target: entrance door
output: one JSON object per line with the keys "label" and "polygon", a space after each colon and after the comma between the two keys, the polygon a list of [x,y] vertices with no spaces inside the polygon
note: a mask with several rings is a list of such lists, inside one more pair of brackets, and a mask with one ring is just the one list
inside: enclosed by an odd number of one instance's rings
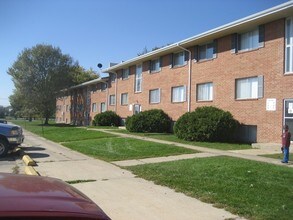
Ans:
{"label": "entrance door", "polygon": [[140,113],[141,109],[141,105],[137,104],[134,104],[134,109],[133,113],[136,114]]}
{"label": "entrance door", "polygon": [[[285,99],[284,102],[284,119],[283,123],[289,126],[289,131],[290,129],[291,134],[293,134],[293,99]],[[291,141],[293,141],[293,135],[291,135]]]}

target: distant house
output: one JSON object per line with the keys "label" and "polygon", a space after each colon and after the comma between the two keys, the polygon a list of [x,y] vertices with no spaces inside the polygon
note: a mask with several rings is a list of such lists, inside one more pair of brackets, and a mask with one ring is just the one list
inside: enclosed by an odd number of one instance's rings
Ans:
{"label": "distant house", "polygon": [[[81,125],[88,125],[96,114],[108,110],[114,111],[123,118],[142,111],[155,108],[163,109],[175,121],[184,113],[195,109],[201,106],[215,106],[231,112],[236,119],[243,124],[241,132],[243,139],[253,142],[279,142],[283,124],[288,124],[293,133],[293,2],[291,1],[222,26],[173,44],[123,62],[102,71],[108,73],[110,77],[93,80],[74,87],[70,88],[68,95],[57,100],[56,121]],[[67,105],[71,107],[67,115]]]}

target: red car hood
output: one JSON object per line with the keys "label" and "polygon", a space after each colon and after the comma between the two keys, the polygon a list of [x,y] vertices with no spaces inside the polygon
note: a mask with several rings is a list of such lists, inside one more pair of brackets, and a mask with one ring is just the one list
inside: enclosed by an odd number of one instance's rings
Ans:
{"label": "red car hood", "polygon": [[31,176],[16,174],[10,174],[0,173],[0,217],[7,216],[57,216],[76,217],[88,219],[109,219],[105,213],[93,202],[85,195],[70,185],[58,179],[46,177]]}

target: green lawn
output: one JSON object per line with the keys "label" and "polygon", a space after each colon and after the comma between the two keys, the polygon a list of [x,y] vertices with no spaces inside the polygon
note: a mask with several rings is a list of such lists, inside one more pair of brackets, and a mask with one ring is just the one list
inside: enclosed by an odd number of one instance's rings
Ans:
{"label": "green lawn", "polygon": [[74,150],[78,151],[87,155],[107,161],[115,161],[122,160],[137,159],[154,157],[158,157],[175,155],[195,153],[198,152],[190,149],[177,147],[170,145],[163,144],[140,140],[128,138],[111,137],[111,138],[95,139],[63,143],[63,145]]}
{"label": "green lawn", "polygon": [[167,156],[184,154],[197,153],[198,151],[174,146],[170,145],[128,138],[120,138],[114,135],[98,131],[88,130],[84,128],[78,128],[73,126],[61,124],[55,124],[54,122],[47,126],[41,126],[41,121],[26,122],[24,121],[18,120],[12,122],[22,126],[26,129],[55,142],[58,142],[67,147],[93,157],[108,161],[113,161],[134,159]]}
{"label": "green lawn", "polygon": [[293,215],[293,168],[284,167],[263,163],[228,157],[215,157],[213,158],[207,158],[183,160],[171,162],[134,166],[125,168],[130,170],[136,175],[145,179],[153,181],[157,184],[167,186],[192,197],[198,198],[206,202],[212,203],[217,207],[223,208],[235,214],[251,219],[269,219],[273,220],[290,219]]}
{"label": "green lawn", "polygon": [[67,125],[61,124],[55,124],[54,122],[50,122],[50,124],[46,126],[42,126],[40,121],[39,120],[31,122],[19,120],[15,120],[17,121],[11,121],[14,123],[20,125],[25,129],[43,137],[53,141],[56,142],[62,142],[75,141],[91,139],[105,138],[109,137],[113,137],[116,135],[113,135],[101,132],[95,131],[87,130],[84,128],[78,128],[74,126]]}
{"label": "green lawn", "polygon": [[[272,154],[262,155],[260,156],[271,158],[278,159],[282,160],[283,158],[283,154],[281,152],[278,154]],[[293,153],[289,153],[289,162],[291,160],[292,162],[293,158]]]}
{"label": "green lawn", "polygon": [[166,133],[165,134],[157,133],[136,133],[130,132],[126,130],[120,129],[116,129],[112,131],[115,132],[128,134],[142,136],[144,136],[156,139],[168,141],[185,144],[189,144],[190,145],[203,147],[216,149],[223,150],[237,150],[250,149],[252,148],[250,144],[229,143],[207,142],[195,142],[182,140],[177,138],[174,134],[170,134]]}

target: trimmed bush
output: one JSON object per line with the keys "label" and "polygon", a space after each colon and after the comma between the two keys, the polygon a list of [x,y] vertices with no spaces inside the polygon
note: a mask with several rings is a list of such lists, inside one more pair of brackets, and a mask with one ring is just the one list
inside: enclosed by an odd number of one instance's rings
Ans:
{"label": "trimmed bush", "polygon": [[239,124],[233,117],[231,113],[227,111],[224,111],[218,108],[210,106],[200,107],[195,110],[195,111],[182,115],[174,125],[174,133],[178,138],[190,141],[208,141],[213,142],[217,141],[221,142],[228,141],[232,141],[234,137],[237,128]]}
{"label": "trimmed bush", "polygon": [[154,109],[150,110],[144,111],[137,114],[126,118],[126,129],[131,132],[145,132],[162,133],[169,132],[171,127],[172,120],[171,119],[163,110],[158,109]]}
{"label": "trimmed bush", "polygon": [[120,120],[121,120],[120,116],[115,113],[116,112],[110,111],[106,111],[95,115],[93,123],[93,125],[98,126],[119,126],[120,124]]}

